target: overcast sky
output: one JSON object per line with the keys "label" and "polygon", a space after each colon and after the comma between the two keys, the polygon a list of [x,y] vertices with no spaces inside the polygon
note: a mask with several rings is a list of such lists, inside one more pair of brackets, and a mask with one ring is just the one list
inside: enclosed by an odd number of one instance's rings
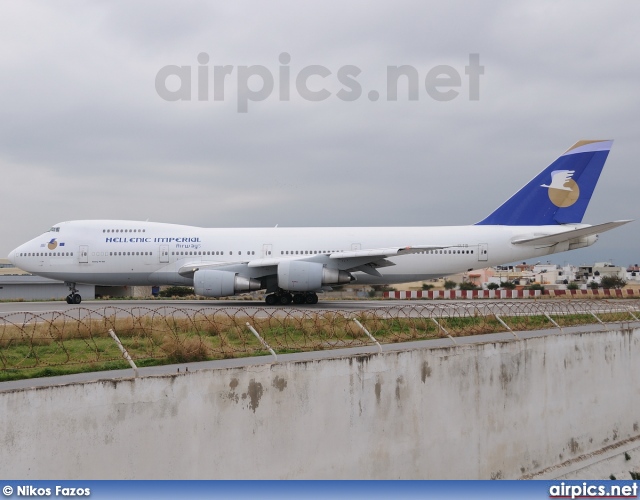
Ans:
{"label": "overcast sky", "polygon": [[[422,2],[256,2],[155,1],[34,2],[22,0],[0,2],[0,143],[2,232],[0,256],[60,221],[80,219],[133,219],[212,227],[293,226],[406,226],[471,224],[483,218],[580,138],[616,140],[583,222],[592,223],[639,217],[637,173],[640,144],[640,3],[631,1]],[[640,231],[635,223],[605,234],[591,248],[552,256],[552,262],[577,264],[611,259],[620,266],[640,262]],[[457,92],[453,99],[443,100],[426,92],[430,69],[444,64],[461,79],[458,87],[439,87]],[[406,80],[401,78],[396,102],[387,96],[387,66],[412,66],[418,75],[418,100],[410,100]],[[327,68],[328,77],[312,76],[306,81],[310,91],[328,90],[328,98],[312,102],[296,88],[296,77],[312,64]],[[247,81],[255,102],[242,89],[242,67],[262,66],[273,78],[274,88],[259,92],[265,79],[257,74]],[[186,82],[175,74],[158,79],[173,64],[191,76],[191,99],[168,100],[157,93],[157,80],[173,96],[185,98]],[[225,98],[214,99],[214,66],[231,66],[222,86]],[[464,74],[472,54],[479,54],[478,99],[474,101],[472,75]],[[361,97],[346,101],[337,94],[357,87],[361,88]],[[361,71],[349,80],[338,76],[343,67]],[[209,80],[199,87],[197,74],[207,71]],[[279,97],[289,81],[289,99]]]}

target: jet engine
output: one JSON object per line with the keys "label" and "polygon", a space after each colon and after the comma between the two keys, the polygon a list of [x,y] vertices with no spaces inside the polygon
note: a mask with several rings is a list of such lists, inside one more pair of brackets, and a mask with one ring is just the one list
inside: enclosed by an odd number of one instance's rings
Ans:
{"label": "jet engine", "polygon": [[261,284],[259,280],[243,277],[233,272],[228,271],[212,270],[203,269],[205,270],[197,270],[194,274],[194,288],[197,295],[209,297],[219,297],[235,295],[237,293],[261,289]]}
{"label": "jet engine", "polygon": [[278,276],[278,286],[285,290],[296,292],[314,291],[320,289],[322,285],[343,284],[351,282],[355,279],[350,273],[338,269],[328,268],[324,265],[320,263],[293,260],[279,263],[277,272]]}
{"label": "jet engine", "polygon": [[584,237],[572,240],[569,243],[569,250],[580,248],[587,247],[595,243],[598,238],[598,234],[594,235],[591,235]]}

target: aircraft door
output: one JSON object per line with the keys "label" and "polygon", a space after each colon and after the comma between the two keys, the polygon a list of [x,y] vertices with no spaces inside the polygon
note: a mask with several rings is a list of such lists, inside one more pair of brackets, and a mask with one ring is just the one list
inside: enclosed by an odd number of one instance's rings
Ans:
{"label": "aircraft door", "polygon": [[359,243],[352,243],[351,246],[351,250],[354,251],[361,250],[361,244]]}
{"label": "aircraft door", "polygon": [[88,246],[86,245],[80,245],[79,250],[79,263],[88,263]]}
{"label": "aircraft door", "polygon": [[478,261],[487,261],[488,259],[488,244],[484,243],[480,243],[478,246]]}
{"label": "aircraft door", "polygon": [[169,263],[169,245],[160,245],[159,252],[159,262],[162,263]]}
{"label": "aircraft door", "polygon": [[262,258],[268,258],[272,256],[272,244],[263,244],[262,251]]}

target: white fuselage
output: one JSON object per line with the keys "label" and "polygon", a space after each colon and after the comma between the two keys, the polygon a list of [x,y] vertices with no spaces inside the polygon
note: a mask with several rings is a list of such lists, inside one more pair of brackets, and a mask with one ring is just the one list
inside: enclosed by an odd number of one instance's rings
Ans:
{"label": "white fuselage", "polygon": [[568,245],[524,246],[511,244],[513,240],[532,235],[560,233],[576,227],[550,226],[490,226],[486,225],[425,227],[223,228],[211,229],[161,223],[105,220],[101,221],[74,221],[57,224],[52,230],[16,248],[9,257],[15,265],[24,270],[41,276],[68,282],[102,285],[193,285],[193,278],[177,273],[183,266],[201,263],[235,263],[250,277],[259,278],[274,271],[264,267],[247,267],[247,263],[261,259],[300,259],[304,256],[330,254],[335,252],[401,246],[441,245],[449,248],[387,258],[393,264],[378,268],[379,276],[357,271],[352,273],[358,284],[392,284],[430,279],[475,269],[536,257],[570,249]]}

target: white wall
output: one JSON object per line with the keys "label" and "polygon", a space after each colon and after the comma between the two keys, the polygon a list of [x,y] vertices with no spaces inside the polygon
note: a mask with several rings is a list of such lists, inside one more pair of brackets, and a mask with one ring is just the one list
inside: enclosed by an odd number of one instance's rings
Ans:
{"label": "white wall", "polygon": [[544,336],[526,340],[394,352],[357,357],[201,371],[171,375],[0,392],[0,470],[5,479],[206,478],[518,478],[640,434],[640,330],[619,330],[607,332]]}

